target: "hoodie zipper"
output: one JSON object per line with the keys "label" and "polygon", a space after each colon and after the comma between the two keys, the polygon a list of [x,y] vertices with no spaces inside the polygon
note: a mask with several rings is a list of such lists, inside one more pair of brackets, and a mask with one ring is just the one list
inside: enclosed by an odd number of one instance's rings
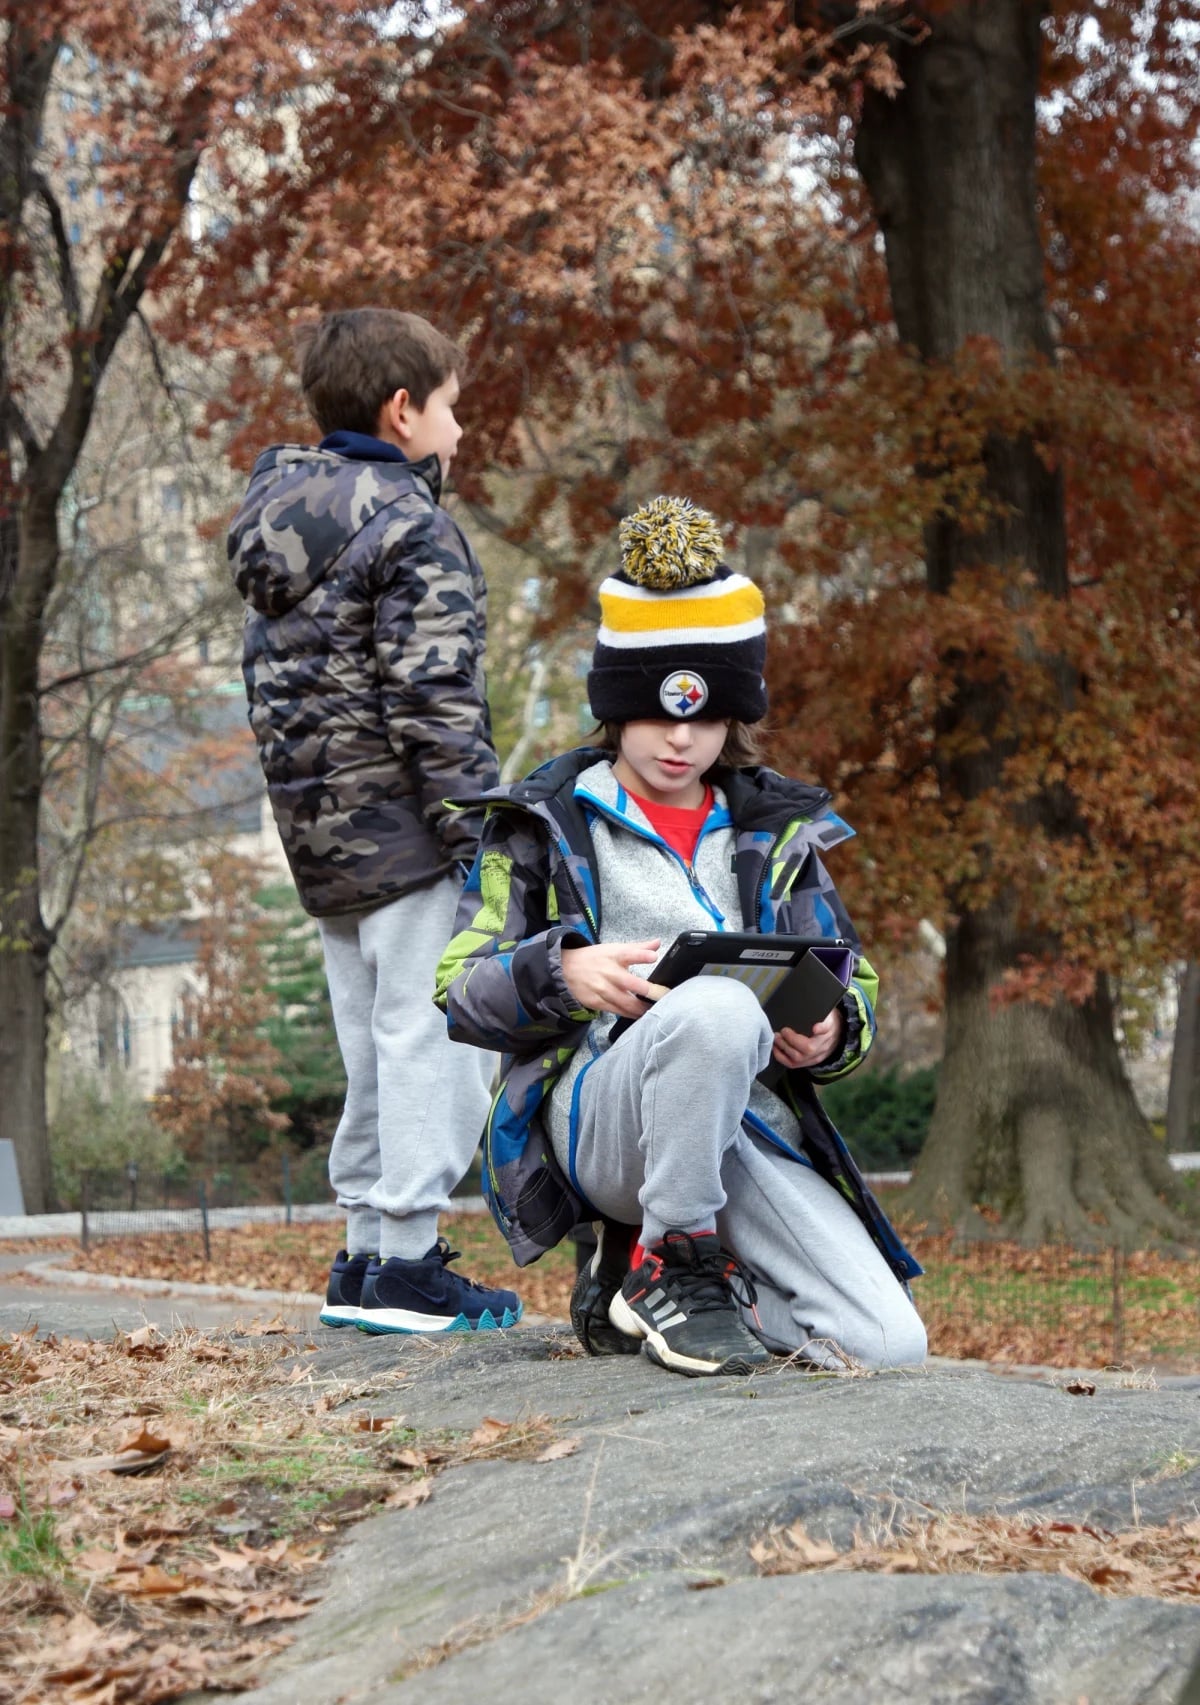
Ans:
{"label": "hoodie zipper", "polygon": [[[665,851],[683,870],[696,899],[713,920],[719,931],[724,932],[727,927],[727,920],[700,881],[694,866],[695,850],[692,861],[687,861],[659,836],[642,828],[590,793],[583,796],[591,807],[610,821]],[[706,825],[702,827],[696,843],[696,852],[706,833],[711,832]],[[721,823],[713,827],[725,827]]]}

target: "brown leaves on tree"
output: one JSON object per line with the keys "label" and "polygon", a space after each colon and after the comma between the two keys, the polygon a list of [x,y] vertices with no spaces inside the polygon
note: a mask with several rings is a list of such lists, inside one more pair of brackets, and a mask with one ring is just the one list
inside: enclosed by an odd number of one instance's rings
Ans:
{"label": "brown leaves on tree", "polygon": [[[355,295],[365,272],[388,300],[420,282],[421,310],[466,338],[472,358],[459,486],[486,524],[526,548],[547,579],[547,624],[567,634],[610,550],[616,516],[654,490],[685,490],[717,511],[774,595],[772,762],[830,785],[862,838],[839,855],[838,875],[866,941],[905,941],[922,917],[954,930],[974,919],[963,971],[1022,1009],[1059,1008],[1103,997],[1106,979],[1152,987],[1167,962],[1200,948],[1200,650],[1195,617],[1200,586],[1197,320],[1200,246],[1188,209],[1200,185],[1200,98],[1180,47],[1195,15],[1191,0],[1156,9],[1153,31],[1142,0],[1092,10],[1057,7],[1046,25],[1041,84],[1024,91],[1030,126],[1043,122],[1012,253],[1030,254],[1036,324],[966,323],[936,355],[895,318],[877,214],[853,160],[867,112],[895,111],[909,97],[908,71],[979,13],[947,1],[877,30],[874,4],[828,9],[753,1],[713,21],[696,6],[625,8],[619,26],[567,12],[529,41],[522,15],[485,3],[448,27],[404,83],[402,109],[356,140],[354,160],[295,191],[263,239],[273,259],[263,278],[205,278],[220,335],[239,356],[229,418],[242,411],[241,451],[259,447],[264,402],[283,433],[299,422],[285,344],[293,319]],[[922,325],[978,294],[937,255]],[[997,468],[1015,456],[1048,494],[1041,510],[998,483]],[[1110,1209],[1149,1224],[1151,1189],[1135,1204],[1117,1179]],[[1149,1166],[1144,1131],[1126,1139],[1126,1180]],[[954,539],[945,573],[929,575],[930,552]],[[1125,46],[1146,34],[1151,76]],[[262,356],[281,382],[264,400]],[[977,191],[1002,204],[1000,180]],[[1015,1173],[994,1194],[1019,1194]]]}

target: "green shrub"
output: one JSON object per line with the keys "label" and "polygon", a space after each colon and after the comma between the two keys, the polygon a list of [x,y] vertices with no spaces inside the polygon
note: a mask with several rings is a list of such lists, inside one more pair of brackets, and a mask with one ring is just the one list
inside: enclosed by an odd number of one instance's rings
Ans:
{"label": "green shrub", "polygon": [[921,1150],[928,1130],[936,1095],[937,1067],[920,1069],[902,1078],[894,1067],[882,1072],[867,1067],[844,1081],[830,1085],[821,1092],[822,1101],[861,1168],[871,1171],[903,1170],[910,1168]]}
{"label": "green shrub", "polygon": [[49,1140],[53,1191],[60,1208],[76,1209],[80,1206],[81,1174],[92,1169],[119,1170],[132,1161],[146,1174],[164,1174],[177,1169],[181,1161],[173,1138],[156,1124],[146,1106],[123,1081],[73,1076],[64,1081],[57,1108],[50,1123]]}

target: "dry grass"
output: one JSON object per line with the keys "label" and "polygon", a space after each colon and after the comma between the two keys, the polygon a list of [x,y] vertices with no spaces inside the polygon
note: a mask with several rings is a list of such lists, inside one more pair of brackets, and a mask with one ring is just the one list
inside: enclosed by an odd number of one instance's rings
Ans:
{"label": "dry grass", "polygon": [[1112,1532],[1085,1524],[1040,1519],[1034,1515],[999,1516],[943,1513],[899,1516],[895,1513],[876,1531],[857,1535],[847,1551],[811,1537],[800,1523],[770,1532],[750,1546],[750,1556],[763,1576],[817,1571],[928,1574],[1006,1574],[1043,1572],[1068,1575],[1107,1595],[1200,1600],[1200,1520]]}
{"label": "dry grass", "polygon": [[469,1437],[417,1436],[396,1416],[372,1413],[371,1398],[395,1405],[397,1389],[413,1374],[392,1364],[360,1384],[322,1379],[310,1358],[314,1347],[268,1323],[251,1337],[178,1332],[164,1339],[150,1326],[108,1343],[40,1340],[30,1333],[0,1340],[0,1703],[22,1705],[52,1697],[94,1705],[146,1705],[204,1687],[247,1686],[265,1658],[288,1642],[287,1626],[316,1603],[320,1566],[342,1527],[379,1507],[408,1507],[427,1499],[442,1468],[499,1457],[551,1461],[578,1448],[544,1415],[509,1423],[487,1418]]}

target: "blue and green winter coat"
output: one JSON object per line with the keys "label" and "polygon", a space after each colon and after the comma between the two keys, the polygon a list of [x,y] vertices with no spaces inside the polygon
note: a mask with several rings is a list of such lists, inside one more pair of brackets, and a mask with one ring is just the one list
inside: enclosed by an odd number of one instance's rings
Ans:
{"label": "blue and green winter coat", "polygon": [[[447,1015],[450,1038],[501,1053],[501,1075],[484,1134],[484,1190],[490,1209],[522,1267],[562,1240],[579,1220],[594,1215],[555,1161],[544,1118],[548,1096],[598,1015],[578,1005],[563,979],[561,952],[600,940],[602,904],[587,801],[576,796],[576,779],[606,754],[586,746],[557,757],[519,783],[490,790],[481,797],[486,810],[479,852],[460,901],[456,932],[438,968],[436,1000]],[[921,1271],[888,1222],[820,1101],[815,1084],[840,1078],[861,1063],[875,1035],[876,977],[820,856],[854,833],[830,808],[830,794],[762,767],[718,770],[712,778],[725,797],[735,832],[736,877],[742,915],[739,927],[761,932],[843,937],[855,951],[855,974],[841,1006],[848,1024],[843,1052],[820,1068],[787,1072],[777,1088],[800,1124],[799,1152],[779,1138],[777,1146],[813,1167],[847,1198],[899,1279],[906,1281]]]}

